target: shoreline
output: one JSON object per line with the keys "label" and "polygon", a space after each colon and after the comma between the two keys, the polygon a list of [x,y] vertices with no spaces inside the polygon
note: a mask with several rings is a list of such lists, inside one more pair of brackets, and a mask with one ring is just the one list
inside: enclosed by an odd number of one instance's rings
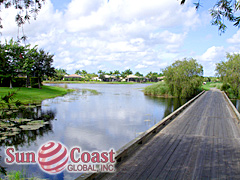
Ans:
{"label": "shoreline", "polygon": [[156,82],[138,83],[140,82],[109,82],[93,81],[43,81],[43,84],[151,84]]}
{"label": "shoreline", "polygon": [[11,89],[8,87],[0,87],[0,97],[2,97],[10,92],[17,92],[13,97],[13,101],[9,104],[14,104],[15,101],[18,100],[22,103],[22,105],[34,104],[35,105],[42,104],[40,103],[44,100],[53,98],[66,95],[68,93],[75,91],[74,89],[67,89],[62,87],[50,86],[44,85],[43,84],[42,89],[35,88],[17,87],[13,87],[13,89]]}

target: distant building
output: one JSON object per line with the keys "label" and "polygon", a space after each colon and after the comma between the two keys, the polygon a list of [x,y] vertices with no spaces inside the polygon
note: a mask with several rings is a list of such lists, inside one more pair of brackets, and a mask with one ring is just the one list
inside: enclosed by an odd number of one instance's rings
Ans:
{"label": "distant building", "polygon": [[98,77],[93,77],[92,80],[98,81],[102,81],[103,80]]}
{"label": "distant building", "polygon": [[70,74],[72,75],[65,75],[63,80],[67,80],[72,79],[80,80],[85,77],[75,74]]}
{"label": "distant building", "polygon": [[157,77],[157,81],[159,82],[160,81],[164,81],[165,76],[160,76],[162,77]]}
{"label": "distant building", "polygon": [[145,82],[146,80],[146,78],[141,76],[132,75],[128,75],[125,79],[125,81],[130,82]]}
{"label": "distant building", "polygon": [[104,75],[103,77],[105,78],[101,79],[105,82],[111,82],[118,81],[117,77],[116,76],[108,75]]}

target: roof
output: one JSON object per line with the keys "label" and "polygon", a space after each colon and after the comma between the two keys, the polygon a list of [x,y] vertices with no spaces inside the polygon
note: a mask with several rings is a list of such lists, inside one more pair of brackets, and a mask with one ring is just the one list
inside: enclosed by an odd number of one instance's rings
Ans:
{"label": "roof", "polygon": [[134,75],[129,75],[125,78],[129,79],[127,78],[141,78],[141,77]]}
{"label": "roof", "polygon": [[65,78],[84,78],[81,76],[76,74],[73,74],[65,76]]}
{"label": "roof", "polygon": [[157,77],[157,79],[164,79],[166,77],[164,76],[160,76],[162,77]]}
{"label": "roof", "polygon": [[104,75],[105,78],[111,78],[115,79],[117,77],[109,75]]}

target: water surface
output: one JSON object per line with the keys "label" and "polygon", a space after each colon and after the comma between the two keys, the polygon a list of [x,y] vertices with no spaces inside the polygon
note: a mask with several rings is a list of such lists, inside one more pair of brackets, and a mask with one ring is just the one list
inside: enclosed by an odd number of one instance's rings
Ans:
{"label": "water surface", "polygon": [[[60,86],[77,89],[75,92],[56,98],[43,101],[41,105],[41,113],[47,112],[54,116],[48,125],[36,131],[23,131],[19,137],[5,140],[0,142],[2,147],[0,152],[4,159],[5,146],[14,145],[21,151],[31,150],[37,152],[40,146],[50,140],[62,142],[69,149],[74,146],[79,146],[83,150],[91,151],[96,150],[101,151],[113,148],[117,150],[130,141],[151,127],[187,101],[174,98],[160,98],[145,96],[141,90],[148,84],[135,84],[131,85],[113,84],[69,84]],[[3,159],[0,163],[7,167],[7,170],[20,170],[24,169],[28,175],[32,174],[40,178],[57,179],[73,179],[81,174],[68,173],[66,170],[59,174],[54,176],[43,173],[37,165],[13,165],[9,166],[4,164]],[[88,89],[96,90],[98,93],[91,92]]]}

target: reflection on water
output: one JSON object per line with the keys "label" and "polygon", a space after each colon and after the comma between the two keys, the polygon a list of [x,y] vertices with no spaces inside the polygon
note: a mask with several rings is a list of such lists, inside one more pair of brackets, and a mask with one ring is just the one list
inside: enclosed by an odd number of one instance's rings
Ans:
{"label": "reflection on water", "polygon": [[[168,99],[145,96],[140,88],[147,86],[146,84],[124,85],[114,84],[67,84],[68,88],[73,88],[78,90],[65,96],[43,101],[40,109],[43,112],[52,112],[54,121],[40,129],[36,131],[26,131],[11,139],[8,143],[4,142],[0,143],[2,147],[0,153],[4,157],[4,145],[18,145],[18,149],[21,151],[29,150],[38,152],[37,151],[40,146],[50,140],[62,142],[69,149],[74,146],[79,146],[83,150],[91,151],[96,150],[100,151],[112,148],[117,150],[140,134],[148,129],[187,101],[171,97]],[[39,169],[38,165],[15,165],[7,166],[8,170],[19,170],[24,169],[28,174],[32,173],[36,176],[41,178],[56,179],[72,179],[80,174],[68,173],[66,170],[59,174],[54,176],[45,174]]]}

